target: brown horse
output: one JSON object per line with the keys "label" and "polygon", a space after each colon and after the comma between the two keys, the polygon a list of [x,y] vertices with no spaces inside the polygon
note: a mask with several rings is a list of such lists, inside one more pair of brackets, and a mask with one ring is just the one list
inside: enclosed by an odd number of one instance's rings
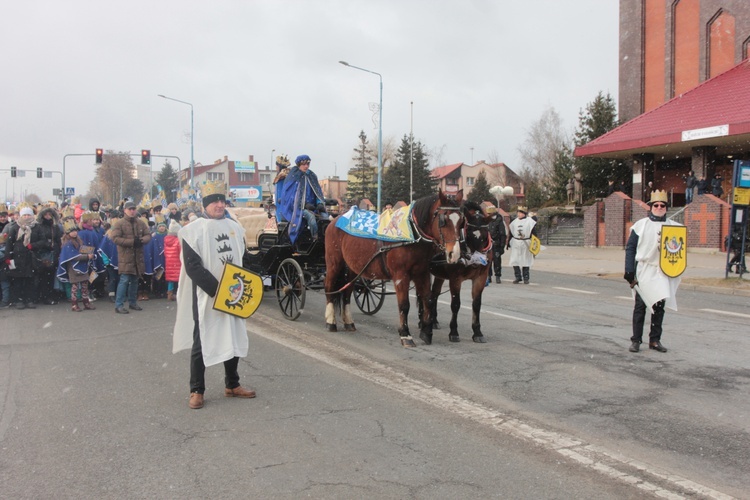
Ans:
{"label": "brown horse", "polygon": [[[454,264],[450,264],[443,260],[435,259],[431,267],[431,271],[435,278],[432,286],[430,303],[432,307],[431,320],[433,327],[437,328],[437,303],[444,281],[448,280],[451,297],[451,306],[452,316],[450,324],[449,341],[454,342],[460,342],[457,326],[457,316],[460,309],[460,292],[463,281],[472,280],[472,321],[473,341],[479,343],[486,343],[481,331],[480,314],[482,295],[488,275],[492,253],[492,240],[490,236],[488,226],[498,215],[494,213],[489,214],[483,211],[479,204],[471,202],[465,202],[462,208],[465,219],[463,230],[465,236],[461,245],[463,257],[461,262]],[[471,257],[477,252],[484,255],[485,264],[471,263]]]}
{"label": "brown horse", "polygon": [[422,297],[424,310],[420,338],[427,344],[431,344],[432,328],[429,318],[430,261],[436,253],[443,252],[447,262],[455,263],[460,255],[459,242],[459,229],[462,223],[462,217],[459,206],[464,192],[460,191],[454,200],[441,193],[416,200],[412,208],[410,222],[415,233],[415,243],[390,243],[352,236],[336,227],[336,223],[331,223],[326,230],[326,271],[325,286],[327,302],[325,316],[329,331],[336,331],[336,305],[340,305],[342,320],[346,331],[356,331],[350,310],[350,302],[354,279],[359,276],[368,279],[380,279],[391,280],[396,290],[400,321],[399,332],[403,347],[415,347],[408,328],[407,319],[410,306],[409,293],[410,282],[414,281],[416,292]]}

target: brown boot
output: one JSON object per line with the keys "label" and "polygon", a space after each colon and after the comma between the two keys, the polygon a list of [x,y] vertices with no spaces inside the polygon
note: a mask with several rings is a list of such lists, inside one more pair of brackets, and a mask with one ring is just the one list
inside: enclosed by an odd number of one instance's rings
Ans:
{"label": "brown boot", "polygon": [[172,291],[167,291],[167,300],[170,301],[174,301],[175,299],[174,292]]}
{"label": "brown boot", "polygon": [[82,310],[78,305],[77,300],[72,300],[72,305],[71,310],[75,312],[81,312]]}
{"label": "brown boot", "polygon": [[89,310],[95,310],[96,308],[92,305],[91,304],[89,299],[83,299],[83,303],[84,309]]}
{"label": "brown boot", "polygon": [[196,392],[190,394],[189,404],[189,408],[194,409],[201,409],[204,405],[204,395]]}
{"label": "brown boot", "polygon": [[246,389],[241,386],[232,389],[228,388],[225,388],[225,397],[253,398],[257,397],[255,391]]}

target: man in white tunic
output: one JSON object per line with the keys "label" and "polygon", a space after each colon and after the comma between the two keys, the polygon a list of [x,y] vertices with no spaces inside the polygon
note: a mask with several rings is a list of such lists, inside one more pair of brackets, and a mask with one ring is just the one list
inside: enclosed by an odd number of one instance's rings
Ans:
{"label": "man in white tunic", "polygon": [[635,300],[632,323],[633,334],[631,340],[630,352],[638,352],[641,345],[647,307],[651,312],[651,320],[649,336],[649,348],[663,353],[668,351],[660,342],[662,334],[662,324],[665,312],[665,306],[677,311],[676,292],[680,282],[680,277],[670,278],[663,273],[659,264],[661,248],[661,229],[663,225],[677,225],[677,223],[666,219],[667,207],[667,191],[657,190],[652,192],[649,203],[650,207],[649,215],[633,224],[629,238],[626,245],[625,280],[630,283]]}
{"label": "man in white tunic", "polygon": [[510,249],[510,257],[509,264],[513,266],[515,277],[513,284],[519,284],[523,280],[523,284],[528,284],[530,279],[530,267],[533,265],[534,257],[530,250],[532,234],[536,235],[535,225],[536,221],[531,218],[527,217],[528,209],[520,205],[517,209],[517,217],[509,224],[509,236],[506,249]]}
{"label": "man in white tunic", "polygon": [[182,270],[180,274],[177,301],[177,315],[173,337],[173,352],[191,348],[190,373],[190,394],[189,407],[193,409],[203,408],[205,384],[204,376],[205,367],[223,362],[225,371],[225,397],[254,398],[256,393],[240,386],[237,368],[240,357],[246,356],[248,351],[248,339],[243,319],[212,309],[213,301],[225,263],[230,262],[241,266],[245,248],[244,231],[238,223],[225,216],[225,185],[218,184],[204,184],[202,201],[207,218],[198,218],[180,230]]}

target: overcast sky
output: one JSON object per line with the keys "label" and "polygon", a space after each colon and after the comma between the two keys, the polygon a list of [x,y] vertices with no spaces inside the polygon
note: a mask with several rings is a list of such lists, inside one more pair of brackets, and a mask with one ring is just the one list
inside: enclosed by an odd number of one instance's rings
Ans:
{"label": "overcast sky", "polygon": [[[81,0],[5,1],[0,22],[0,168],[62,170],[64,154],[93,153],[96,148],[178,156],[186,169],[190,160],[190,106],[156,97],[161,93],[193,104],[195,161],[206,165],[226,155],[231,160],[246,160],[252,154],[261,166],[271,163],[272,150],[290,155],[308,154],[319,177],[346,174],[360,130],[376,141],[378,132],[368,105],[379,100],[379,77],[337,64],[341,60],[380,73],[383,78],[383,139],[409,134],[412,100],[414,136],[430,151],[442,151],[442,163],[477,162],[494,154],[514,170],[521,170],[518,148],[531,124],[551,105],[571,131],[577,124],[578,112],[602,90],[617,99],[618,4],[617,0],[368,0],[213,0],[85,1]],[[12,182],[8,172],[0,172],[9,196],[23,187],[47,200],[61,177],[38,180],[32,172]],[[95,170],[93,156],[67,159],[67,185],[85,193]],[[164,159],[153,158],[154,169],[161,169]]]}

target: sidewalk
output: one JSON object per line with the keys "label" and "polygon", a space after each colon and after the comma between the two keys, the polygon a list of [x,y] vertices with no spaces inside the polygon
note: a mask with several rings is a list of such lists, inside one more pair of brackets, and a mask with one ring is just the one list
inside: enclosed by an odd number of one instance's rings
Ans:
{"label": "sidewalk", "polygon": [[[545,246],[535,260],[533,270],[590,276],[622,280],[624,271],[625,250],[618,248],[568,247],[557,246]],[[717,252],[688,251],[687,265],[680,288],[709,291],[717,293],[750,296],[750,273],[744,274],[742,280],[737,279],[738,275],[730,274],[729,279],[725,280],[726,254]],[[503,262],[507,265],[506,255]]]}

